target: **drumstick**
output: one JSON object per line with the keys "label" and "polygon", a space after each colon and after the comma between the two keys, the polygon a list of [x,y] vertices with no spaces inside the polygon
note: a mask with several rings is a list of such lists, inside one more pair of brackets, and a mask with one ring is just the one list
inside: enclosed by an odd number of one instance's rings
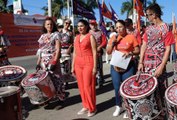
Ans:
{"label": "drumstick", "polygon": [[138,82],[139,79],[141,74],[141,71],[138,71],[137,78],[136,76],[135,82]]}
{"label": "drumstick", "polygon": [[155,76],[153,75],[150,76],[144,80],[139,83],[142,84],[143,84],[149,80],[153,77]]}

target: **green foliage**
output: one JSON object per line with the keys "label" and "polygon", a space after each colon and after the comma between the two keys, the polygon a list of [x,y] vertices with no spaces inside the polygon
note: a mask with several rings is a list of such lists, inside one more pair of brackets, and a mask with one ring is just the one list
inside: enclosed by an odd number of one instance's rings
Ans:
{"label": "green foliage", "polygon": [[121,14],[127,13],[127,19],[128,17],[129,16],[133,14],[133,0],[131,0],[129,1],[123,2],[122,5],[121,10]]}

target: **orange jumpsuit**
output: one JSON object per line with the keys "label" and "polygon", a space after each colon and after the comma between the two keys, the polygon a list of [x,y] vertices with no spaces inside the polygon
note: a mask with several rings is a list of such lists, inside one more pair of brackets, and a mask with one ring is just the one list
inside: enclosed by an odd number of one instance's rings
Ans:
{"label": "orange jumpsuit", "polygon": [[81,42],[80,41],[80,35],[76,36],[76,38],[74,43],[75,53],[75,59],[74,68],[77,80],[80,93],[82,101],[83,107],[88,109],[91,113],[92,112],[96,110],[96,91],[95,89],[96,75],[92,75],[94,74],[92,73],[94,64],[93,56],[91,44],[90,37],[91,34],[89,32]]}

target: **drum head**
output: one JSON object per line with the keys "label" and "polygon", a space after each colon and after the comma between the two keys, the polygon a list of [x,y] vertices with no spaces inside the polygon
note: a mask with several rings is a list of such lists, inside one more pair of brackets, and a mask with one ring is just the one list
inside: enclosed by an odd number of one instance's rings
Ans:
{"label": "drum head", "polygon": [[7,86],[5,87],[0,87],[0,97],[6,97],[14,94],[17,93],[18,90],[19,92],[20,88],[16,86]]}
{"label": "drum head", "polygon": [[4,82],[13,81],[20,80],[26,75],[26,71],[23,67],[12,65],[8,65],[6,66],[0,67],[0,82]]}
{"label": "drum head", "polygon": [[23,87],[24,86],[32,86],[38,83],[43,80],[48,76],[48,72],[40,70],[36,73],[30,74],[23,79],[21,83]]}
{"label": "drum head", "polygon": [[169,86],[165,92],[165,97],[167,101],[174,105],[177,105],[177,83],[174,84],[173,83],[170,87]]}
{"label": "drum head", "polygon": [[[154,77],[151,78],[146,82],[138,86],[136,86],[135,87],[134,82],[137,77],[137,75],[133,75],[135,76],[130,77],[124,81],[121,85],[120,89],[120,93],[124,98],[128,98],[134,100],[140,99],[150,95],[153,91],[154,92],[157,86],[157,79]],[[146,74],[141,74],[139,80],[140,81],[144,80],[150,77],[152,75]]]}

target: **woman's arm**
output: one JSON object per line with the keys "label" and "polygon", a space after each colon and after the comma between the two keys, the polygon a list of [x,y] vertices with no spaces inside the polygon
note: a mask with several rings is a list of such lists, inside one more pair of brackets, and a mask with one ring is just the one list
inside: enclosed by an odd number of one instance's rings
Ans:
{"label": "woman's arm", "polygon": [[95,38],[91,35],[90,37],[92,50],[93,56],[94,65],[93,68],[93,74],[96,74],[97,66],[97,51],[96,42]]}
{"label": "woman's arm", "polygon": [[61,50],[61,44],[60,40],[56,40],[55,45],[55,54],[53,60],[54,61],[57,63],[59,59],[61,53],[60,48]]}
{"label": "woman's arm", "polygon": [[140,50],[139,46],[136,46],[132,52],[132,55],[139,55],[140,54]]}
{"label": "woman's arm", "polygon": [[72,64],[71,73],[74,74],[75,74],[74,66],[75,62],[76,50],[74,47],[73,52]]}
{"label": "woman's arm", "polygon": [[144,57],[145,51],[147,47],[147,44],[144,40],[141,47],[140,56],[138,68],[138,71],[143,71],[143,67]]}
{"label": "woman's arm", "polygon": [[111,37],[109,41],[109,42],[113,42],[112,43],[107,45],[106,50],[106,51],[108,55],[112,54],[112,51],[115,45],[116,45],[116,40],[117,42],[116,37],[116,35],[115,35]]}
{"label": "woman's arm", "polygon": [[41,59],[40,55],[38,55],[37,64],[38,65],[40,65],[41,61]]}
{"label": "woman's arm", "polygon": [[147,47],[147,44],[144,40],[143,43],[141,47],[140,56],[140,58],[139,63],[142,64],[144,60],[144,57],[145,51]]}

